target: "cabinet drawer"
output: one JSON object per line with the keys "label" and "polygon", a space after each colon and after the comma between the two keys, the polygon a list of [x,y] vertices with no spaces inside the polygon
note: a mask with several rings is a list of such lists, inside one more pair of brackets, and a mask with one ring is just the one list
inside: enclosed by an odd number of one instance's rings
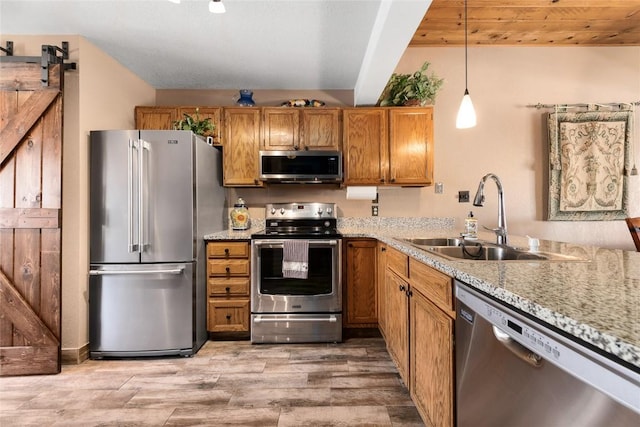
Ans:
{"label": "cabinet drawer", "polygon": [[228,278],[209,278],[207,287],[209,296],[221,297],[226,296],[249,296],[250,284],[250,279],[247,277],[242,277],[238,278],[234,277]]}
{"label": "cabinet drawer", "polygon": [[397,273],[405,277],[409,277],[409,257],[399,251],[392,248],[388,245],[386,259],[387,257],[387,266],[393,270]]}
{"label": "cabinet drawer", "polygon": [[208,305],[208,331],[213,332],[249,332],[249,299],[226,300],[210,299]]}
{"label": "cabinet drawer", "polygon": [[227,277],[232,276],[249,276],[250,272],[250,265],[248,259],[211,260],[208,260],[207,269],[209,276]]}
{"label": "cabinet drawer", "polygon": [[450,312],[454,308],[453,299],[453,291],[452,278],[412,258],[410,261],[410,269],[411,285],[413,289],[417,289],[441,308]]}
{"label": "cabinet drawer", "polygon": [[228,242],[211,242],[207,244],[207,257],[212,258],[248,258],[249,254],[249,242]]}

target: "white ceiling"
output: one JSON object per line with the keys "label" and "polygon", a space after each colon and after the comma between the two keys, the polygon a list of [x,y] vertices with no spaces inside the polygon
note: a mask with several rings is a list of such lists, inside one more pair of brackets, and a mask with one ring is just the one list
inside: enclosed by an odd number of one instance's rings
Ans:
{"label": "white ceiling", "polygon": [[[354,90],[354,105],[369,105],[375,103],[432,0],[224,0],[227,13],[219,15],[208,13],[208,0],[182,0],[181,5],[164,0],[0,0],[0,33],[7,35],[81,35],[157,89],[211,89]],[[18,55],[31,55],[35,53],[14,52]]]}

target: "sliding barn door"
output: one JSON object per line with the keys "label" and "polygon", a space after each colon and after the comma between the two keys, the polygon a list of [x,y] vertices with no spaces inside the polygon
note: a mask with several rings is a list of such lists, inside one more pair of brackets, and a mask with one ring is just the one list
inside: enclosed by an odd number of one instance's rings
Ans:
{"label": "sliding barn door", "polygon": [[42,84],[43,75],[40,63],[0,62],[0,376],[60,373],[61,221],[62,92],[63,66],[59,64],[49,66],[48,86]]}

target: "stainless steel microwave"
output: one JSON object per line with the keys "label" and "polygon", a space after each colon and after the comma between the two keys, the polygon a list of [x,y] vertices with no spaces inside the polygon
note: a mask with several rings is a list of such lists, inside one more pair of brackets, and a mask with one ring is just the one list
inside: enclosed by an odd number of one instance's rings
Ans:
{"label": "stainless steel microwave", "polygon": [[260,179],[267,182],[286,183],[337,183],[342,182],[343,177],[342,168],[342,153],[338,151],[260,151]]}

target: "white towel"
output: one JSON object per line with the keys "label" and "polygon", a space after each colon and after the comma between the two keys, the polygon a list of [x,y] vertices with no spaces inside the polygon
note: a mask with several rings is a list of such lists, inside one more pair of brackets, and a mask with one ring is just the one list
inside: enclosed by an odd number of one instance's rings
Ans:
{"label": "white towel", "polygon": [[308,254],[309,240],[304,240],[297,239],[293,240],[284,240],[283,251],[283,261],[282,263],[283,277],[290,278],[307,279],[308,271]]}

